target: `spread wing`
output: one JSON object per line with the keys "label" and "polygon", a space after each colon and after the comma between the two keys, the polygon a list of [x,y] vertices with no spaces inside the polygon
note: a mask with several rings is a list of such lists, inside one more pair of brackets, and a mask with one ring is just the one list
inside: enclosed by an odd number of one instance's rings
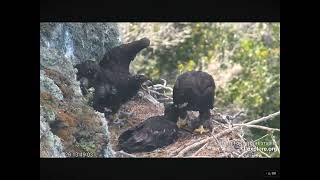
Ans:
{"label": "spread wing", "polygon": [[131,62],[132,61],[133,61],[137,54],[138,53],[143,49],[149,46],[150,42],[148,38],[144,38],[139,40],[131,42],[132,43],[123,44],[114,48],[110,50],[110,52],[106,54],[99,64],[102,68],[107,69],[112,69],[116,72],[117,71],[121,71],[129,73],[129,66]]}

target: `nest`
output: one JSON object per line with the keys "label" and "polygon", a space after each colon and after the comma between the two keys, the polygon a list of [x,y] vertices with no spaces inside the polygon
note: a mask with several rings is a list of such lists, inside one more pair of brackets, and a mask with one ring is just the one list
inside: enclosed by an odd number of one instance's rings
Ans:
{"label": "nest", "polygon": [[[120,111],[125,112],[133,112],[127,123],[121,127],[112,123],[109,124],[109,129],[111,137],[110,142],[113,148],[116,152],[116,156],[119,157],[157,158],[162,157],[190,158],[194,157],[217,158],[227,158],[225,157],[243,158],[268,157],[267,153],[263,156],[263,152],[256,147],[255,141],[245,138],[246,129],[251,128],[257,128],[265,130],[269,132],[280,131],[280,129],[271,128],[254,124],[266,121],[280,114],[280,112],[277,112],[268,116],[249,122],[245,120],[245,113],[241,111],[234,114],[223,113],[217,108],[211,109],[211,117],[209,121],[212,125],[212,131],[202,134],[193,133],[192,135],[179,139],[174,143],[166,147],[157,149],[151,152],[145,152],[129,154],[122,151],[117,147],[117,140],[121,133],[134,126],[142,122],[146,119],[153,116],[163,115],[164,111],[163,103],[172,102],[172,98],[167,94],[172,92],[172,88],[166,86],[166,82],[164,79],[162,84],[158,84],[143,90],[139,92],[137,96],[130,101],[121,106]],[[188,112],[188,116],[192,119],[197,118],[199,112]],[[276,150],[280,151],[276,143],[275,142]]]}

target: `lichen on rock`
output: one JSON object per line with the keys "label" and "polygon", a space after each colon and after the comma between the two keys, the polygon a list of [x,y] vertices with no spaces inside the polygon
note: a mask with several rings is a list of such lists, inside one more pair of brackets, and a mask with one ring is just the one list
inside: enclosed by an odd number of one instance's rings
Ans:
{"label": "lichen on rock", "polygon": [[108,125],[103,114],[97,113],[88,105],[81,92],[79,83],[76,78],[77,69],[74,68],[75,65],[90,59],[100,61],[106,52],[116,46],[120,45],[119,33],[116,23],[40,23],[40,157],[78,157],[83,154],[90,153],[90,157],[114,157],[113,151],[109,144],[109,136]]}
{"label": "lichen on rock", "polygon": [[40,91],[43,91],[48,92],[53,95],[53,96],[59,100],[63,100],[63,95],[61,91],[57,85],[55,84],[53,80],[47,77],[46,76],[43,71],[40,71]]}
{"label": "lichen on rock", "polygon": [[64,148],[61,141],[59,137],[53,134],[49,126],[49,122],[51,122],[55,121],[55,116],[53,112],[40,105],[40,157],[65,157]]}

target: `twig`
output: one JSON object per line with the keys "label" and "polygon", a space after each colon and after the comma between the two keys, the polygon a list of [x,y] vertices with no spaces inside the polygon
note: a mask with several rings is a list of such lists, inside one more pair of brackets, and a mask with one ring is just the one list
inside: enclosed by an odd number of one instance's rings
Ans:
{"label": "twig", "polygon": [[158,95],[163,96],[169,99],[173,99],[170,97],[165,95],[153,90],[150,90],[150,92]]}
{"label": "twig", "polygon": [[168,97],[164,98],[160,98],[156,99],[159,101],[172,101],[172,98]]}
{"label": "twig", "polygon": [[163,85],[164,86],[166,87],[167,81],[166,80],[161,78],[162,81],[164,82]]}
{"label": "twig", "polygon": [[254,128],[270,131],[276,131],[280,132],[280,129],[267,127],[265,126],[255,125],[241,124],[232,124],[235,126],[241,126],[250,128]]}
{"label": "twig", "polygon": [[257,124],[264,121],[271,119],[279,115],[280,115],[280,111],[277,112],[272,114],[271,114],[265,117],[263,117],[259,119],[251,121],[247,123],[244,124],[250,125]]}
{"label": "twig", "polygon": [[271,134],[267,134],[253,141],[255,142],[260,140],[264,138],[269,135]]}
{"label": "twig", "polygon": [[230,118],[233,120],[237,118],[242,114],[244,114],[244,111],[241,111],[237,113]]}
{"label": "twig", "polygon": [[167,84],[166,80],[162,79],[161,79],[163,82],[163,84],[156,84],[152,86],[149,87],[152,88],[160,88],[168,90],[170,90],[172,93],[173,89],[172,88],[167,86]]}
{"label": "twig", "polygon": [[[243,135],[241,135],[238,133],[236,133],[239,138],[240,136],[240,138],[243,142],[244,146],[243,149],[246,149],[247,144],[245,138],[244,139]],[[242,126],[241,129],[242,130]],[[240,131],[242,132],[244,131]]]}
{"label": "twig", "polygon": [[244,142],[245,140],[246,139],[242,136],[244,136],[244,132],[242,127],[239,129],[241,130],[240,133],[242,133],[237,135],[240,137]]}
{"label": "twig", "polygon": [[145,99],[152,103],[153,104],[158,106],[159,104],[160,106],[160,102],[157,101],[154,97],[149,94],[145,94],[147,95],[143,95],[143,99]]}
{"label": "twig", "polygon": [[229,127],[224,124],[220,122],[213,119],[212,120],[212,121],[220,125],[221,126],[225,127],[223,128],[227,128]]}
{"label": "twig", "polygon": [[[175,151],[175,154],[178,154],[175,156],[179,157],[186,154],[188,152],[193,149],[199,147],[197,146],[201,146],[201,147],[205,144],[203,143],[199,143],[199,140],[195,141],[193,141],[193,142],[186,145],[181,148],[182,149],[178,148],[181,150]],[[204,139],[202,140],[200,140],[200,142],[204,140]],[[208,138],[204,138],[206,139]]]}
{"label": "twig", "polygon": [[248,150],[246,151],[245,151],[237,157],[240,157],[238,158],[243,157],[243,155],[251,151]]}
{"label": "twig", "polygon": [[173,92],[173,89],[170,87],[164,86],[160,84],[158,84],[154,85],[152,86],[154,87],[150,86],[148,88],[153,89],[160,90],[158,89],[163,89],[168,90],[172,92]]}
{"label": "twig", "polygon": [[193,138],[192,140],[187,143],[188,144],[183,144],[176,149],[176,150],[171,153],[170,154],[171,157],[174,156],[183,149],[188,146],[194,144],[194,143],[195,142]]}
{"label": "twig", "polygon": [[[213,137],[208,137],[198,142],[186,147],[186,148],[179,152],[177,156],[183,156],[188,152],[193,149],[198,148],[196,147],[202,146],[210,141]],[[246,125],[251,125],[256,124],[261,122],[266,121],[273,118],[274,117],[279,115],[280,113],[280,111],[277,112],[272,114],[271,114],[265,117],[263,117],[259,119],[251,121],[247,123],[244,124]],[[235,126],[231,128],[230,128],[219,133],[214,137],[219,138],[221,138],[220,137],[230,133],[235,130],[243,126]]]}
{"label": "twig", "polygon": [[[187,147],[181,151],[179,152],[177,156],[183,156],[188,152],[193,149],[199,146],[201,146],[205,144],[210,141],[213,137],[208,137],[204,139]],[[215,137],[218,138],[222,136],[231,132],[241,126],[237,126],[232,128],[231,128],[217,134]]]}
{"label": "twig", "polygon": [[237,157],[241,156],[239,154],[235,152],[231,152],[231,154],[236,155],[236,157]]}
{"label": "twig", "polygon": [[189,157],[196,157],[200,151],[201,152],[205,147],[208,147],[206,146],[210,143],[208,143],[204,145],[198,150]]}
{"label": "twig", "polygon": [[[221,152],[225,153],[224,149],[217,138],[214,136],[213,137],[218,145]],[[208,143],[207,142],[207,144],[208,144]]]}
{"label": "twig", "polygon": [[[185,154],[193,149],[194,149],[200,146],[202,147],[205,143],[199,143],[203,141],[202,139],[202,141],[201,141],[197,143],[195,143],[189,146],[186,146],[188,147],[184,149],[178,153],[177,157],[181,157],[185,155]],[[207,141],[206,142],[210,139],[207,138],[205,139],[203,139]]]}

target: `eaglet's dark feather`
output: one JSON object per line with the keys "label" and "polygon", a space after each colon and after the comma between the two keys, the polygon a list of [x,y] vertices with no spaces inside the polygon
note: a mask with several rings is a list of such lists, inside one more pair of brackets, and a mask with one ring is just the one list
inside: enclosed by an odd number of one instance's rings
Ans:
{"label": "eaglet's dark feather", "polygon": [[181,118],[185,119],[188,111],[199,111],[200,121],[203,121],[209,118],[210,113],[210,109],[213,109],[215,90],[215,84],[214,80],[212,76],[205,72],[199,71],[190,71],[182,74],[178,77],[175,83],[173,90],[173,100],[178,113]]}
{"label": "eaglet's dark feather", "polygon": [[82,63],[75,66],[78,70],[77,77],[81,84],[82,91],[86,94],[86,89],[94,86],[95,92],[93,98],[93,108],[100,112],[105,112],[105,108],[111,109],[113,113],[117,112],[121,105],[122,104],[127,101],[135,95],[138,91],[142,83],[146,82],[149,79],[143,75],[131,75],[129,72],[129,66],[131,62],[135,57],[138,52],[145,48],[149,46],[150,42],[147,38],[143,38],[143,39],[126,44],[124,44],[114,48],[108,53],[104,56],[103,60],[99,63],[92,61],[86,61]]}
{"label": "eaglet's dark feather", "polygon": [[173,107],[168,106],[165,111],[164,116],[157,116],[151,117],[147,119],[143,122],[121,134],[119,138],[119,148],[129,153],[144,152],[149,152],[154,150],[160,148],[167,146],[173,143],[180,137],[186,136],[190,134],[188,131],[178,128],[176,124],[170,119],[175,117]]}

